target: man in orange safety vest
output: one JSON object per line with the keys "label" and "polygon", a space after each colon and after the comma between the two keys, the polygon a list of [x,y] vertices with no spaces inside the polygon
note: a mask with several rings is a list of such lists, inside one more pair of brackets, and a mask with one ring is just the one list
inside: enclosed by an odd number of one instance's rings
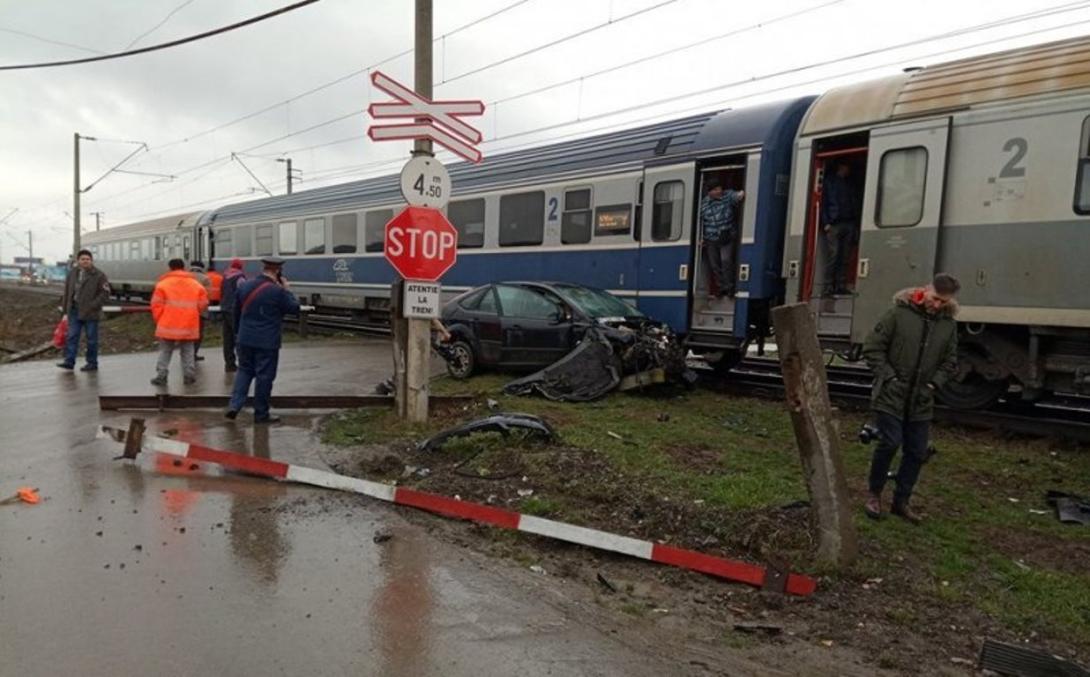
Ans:
{"label": "man in orange safety vest", "polygon": [[156,367],[157,375],[150,382],[158,387],[166,385],[171,358],[175,349],[180,349],[185,385],[196,383],[195,349],[200,337],[201,314],[207,310],[209,303],[208,294],[204,286],[185,270],[185,262],[181,259],[172,259],[167,263],[171,271],[160,277],[155,287],[151,302],[151,311],[156,324],[155,336],[159,341],[160,350]]}

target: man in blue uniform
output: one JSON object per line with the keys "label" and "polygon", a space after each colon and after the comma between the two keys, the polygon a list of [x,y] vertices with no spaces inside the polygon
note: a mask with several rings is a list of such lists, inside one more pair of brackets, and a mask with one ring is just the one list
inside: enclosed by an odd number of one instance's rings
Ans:
{"label": "man in blue uniform", "polygon": [[288,281],[280,273],[285,260],[272,256],[261,259],[264,267],[261,275],[239,285],[233,311],[237,335],[238,369],[226,418],[235,419],[245,403],[252,381],[256,381],[254,388],[254,420],[255,424],[276,423],[280,418],[269,414],[269,400],[277,371],[283,316],[287,314],[299,314],[300,306],[294,295],[288,291]]}

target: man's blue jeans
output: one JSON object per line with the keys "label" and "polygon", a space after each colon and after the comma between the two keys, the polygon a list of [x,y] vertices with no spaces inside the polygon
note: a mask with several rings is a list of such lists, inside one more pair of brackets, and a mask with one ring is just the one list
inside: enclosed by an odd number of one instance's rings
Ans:
{"label": "man's blue jeans", "polygon": [[80,320],[77,311],[73,310],[68,313],[68,329],[66,337],[65,356],[65,363],[74,366],[77,358],[81,332],[86,332],[86,362],[88,366],[98,367],[98,336],[99,320]]}

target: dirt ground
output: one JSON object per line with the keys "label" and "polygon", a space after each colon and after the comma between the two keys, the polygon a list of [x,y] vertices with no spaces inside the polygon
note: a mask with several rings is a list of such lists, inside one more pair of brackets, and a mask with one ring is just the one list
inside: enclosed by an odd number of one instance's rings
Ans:
{"label": "dirt ground", "polygon": [[[326,422],[325,441],[349,446],[353,453],[331,464],[341,473],[375,479],[757,563],[775,563],[819,577],[819,591],[808,600],[774,595],[684,571],[651,565],[517,533],[421,517],[422,523],[460,543],[583,583],[599,604],[632,616],[634,622],[675,623],[694,638],[728,644],[773,666],[783,649],[847,650],[840,659],[907,674],[970,674],[985,638],[1024,643],[1084,662],[1090,657],[1090,567],[1086,567],[1090,531],[1058,526],[1031,497],[1042,486],[1064,486],[1064,473],[1090,468],[1085,452],[1044,441],[1011,440],[988,434],[951,429],[936,434],[945,456],[960,467],[944,470],[943,486],[923,491],[929,512],[939,518],[917,528],[891,517],[878,524],[859,518],[861,558],[851,570],[834,575],[815,569],[808,505],[787,417],[779,403],[700,392],[656,398],[615,395],[598,404],[568,405],[502,397],[498,388],[504,379],[477,380],[478,401],[472,407],[437,411],[427,427],[406,427],[386,412],[362,411],[343,414]],[[501,409],[543,414],[560,432],[560,440],[552,443],[494,433],[451,441],[441,451],[420,452],[414,443],[432,431],[486,414],[488,398],[497,398]],[[843,434],[854,501],[863,501],[867,449]],[[729,426],[736,437],[715,444],[699,414],[706,407],[719,412],[715,425]],[[843,431],[857,430],[861,416],[845,413],[840,423]],[[753,632],[735,629],[740,623],[772,626]],[[1004,514],[988,510],[993,500]]]}

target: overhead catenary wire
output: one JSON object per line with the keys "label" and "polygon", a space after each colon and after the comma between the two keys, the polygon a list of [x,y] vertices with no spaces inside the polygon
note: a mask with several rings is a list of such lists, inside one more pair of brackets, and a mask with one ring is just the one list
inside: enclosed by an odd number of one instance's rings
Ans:
{"label": "overhead catenary wire", "polygon": [[[619,115],[640,108],[657,106],[755,82],[830,66],[842,62],[929,42],[1072,11],[1090,5],[1086,2],[1073,2],[1062,5],[1038,9],[1032,12],[996,20],[898,44],[891,47],[869,50],[824,61],[751,78],[725,83],[702,89],[633,106],[616,109],[581,119],[540,127],[490,139],[488,143],[531,135],[601,118]],[[908,61],[972,49],[980,46],[1060,29],[1066,26],[1052,26],[1014,36],[1006,36],[981,43],[943,50],[924,57],[917,55],[899,62]],[[359,112],[353,112],[248,148],[252,150],[355,116]],[[885,64],[843,73],[832,74],[809,82],[814,83],[844,77],[849,74],[879,69],[890,64]],[[359,136],[302,148],[306,149],[355,140]],[[219,161],[218,158],[183,171],[192,171]],[[777,91],[787,88],[801,86],[798,82],[779,87],[767,91]],[[394,160],[374,164],[369,166],[386,166],[400,161]],[[751,98],[768,92],[753,92],[744,98]],[[664,117],[672,113],[663,113],[652,117]],[[705,104],[698,108],[708,108],[712,104]]]}
{"label": "overhead catenary wire", "polygon": [[11,34],[17,35],[46,43],[69,48],[100,55],[106,52],[99,50],[73,43],[58,40],[45,37],[21,30],[4,27],[0,27],[0,32],[5,32]]}
{"label": "overhead catenary wire", "polygon": [[126,50],[120,52],[82,58],[57,61],[7,65],[0,65],[0,71],[20,70],[46,68],[76,65],[118,59],[166,49],[194,42],[232,31],[270,19],[320,1],[321,0],[301,0],[297,2],[280,8],[245,20],[190,36],[142,48]]}
{"label": "overhead catenary wire", "polygon": [[172,9],[168,14],[153,27],[142,33],[130,42],[124,49],[126,50],[130,49],[145,37],[154,32],[167,23],[173,16],[193,2],[195,0],[185,0],[181,4]]}

